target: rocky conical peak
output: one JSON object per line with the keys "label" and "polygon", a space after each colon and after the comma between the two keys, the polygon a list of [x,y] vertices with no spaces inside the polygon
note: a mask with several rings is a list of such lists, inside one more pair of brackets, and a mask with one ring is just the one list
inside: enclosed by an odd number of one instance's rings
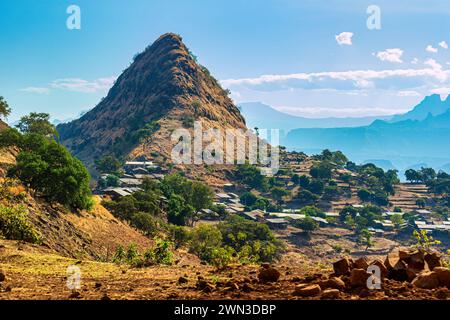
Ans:
{"label": "rocky conical peak", "polygon": [[[195,120],[203,120],[209,127],[226,128],[245,128],[245,120],[226,92],[210,74],[208,70],[199,64],[182,41],[181,37],[175,34],[169,33],[162,36],[134,58],[133,63],[118,78],[106,97],[96,107],[79,119],[66,124],[59,125],[58,129],[62,142],[78,157],[89,165],[97,158],[110,153],[125,157],[132,152],[135,156],[140,145],[139,130],[148,124],[157,122],[160,128],[153,136],[153,145],[166,146],[170,140],[169,132],[181,127],[187,127]],[[168,152],[168,147],[157,151]]]}

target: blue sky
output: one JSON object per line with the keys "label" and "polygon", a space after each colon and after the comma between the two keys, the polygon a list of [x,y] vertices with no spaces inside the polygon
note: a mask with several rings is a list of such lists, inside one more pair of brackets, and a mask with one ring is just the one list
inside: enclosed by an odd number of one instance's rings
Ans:
{"label": "blue sky", "polygon": [[[423,1],[413,0],[383,1],[347,0],[336,1],[252,0],[233,1],[211,0],[74,0],[70,1],[58,0],[0,0],[0,92],[14,109],[10,122],[31,111],[44,111],[59,119],[71,118],[95,106],[107,93],[113,81],[132,62],[132,57],[165,32],[173,32],[181,34],[186,44],[223,84],[232,90],[232,97],[238,103],[248,101],[261,101],[289,113],[311,117],[379,115],[405,112],[430,93],[446,94],[450,92],[450,58],[447,43],[450,43],[450,2],[434,0]],[[81,8],[81,30],[70,30],[66,28],[67,7],[74,4]],[[367,16],[366,9],[372,4],[378,5],[381,10],[381,30],[369,30],[366,25]]]}

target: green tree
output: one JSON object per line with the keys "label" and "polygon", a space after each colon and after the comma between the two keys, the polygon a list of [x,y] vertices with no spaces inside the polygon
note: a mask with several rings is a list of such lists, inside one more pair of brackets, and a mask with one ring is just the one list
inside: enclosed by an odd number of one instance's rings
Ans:
{"label": "green tree", "polygon": [[405,171],[405,174],[406,180],[411,182],[412,183],[416,183],[420,181],[421,180],[421,176],[419,172],[413,169],[409,169]]}
{"label": "green tree", "polygon": [[359,234],[358,241],[360,244],[365,245],[365,251],[366,251],[371,247],[373,246],[372,235],[367,229],[363,229]]}
{"label": "green tree", "polygon": [[114,156],[112,155],[106,155],[108,156],[103,156],[102,158],[95,160],[95,167],[97,171],[103,174],[114,174],[118,173],[122,166],[121,162]]}
{"label": "green tree", "polygon": [[11,111],[11,109],[8,104],[4,97],[0,96],[0,118],[2,117],[6,118],[10,115]]}
{"label": "green tree", "polygon": [[358,197],[362,200],[360,201],[366,202],[370,201],[372,197],[372,193],[368,190],[364,188],[361,188],[357,193]]}
{"label": "green tree", "polygon": [[309,233],[317,229],[318,229],[319,225],[318,224],[315,220],[308,216],[303,219],[299,220],[297,220],[294,224],[295,226],[301,229],[307,233]]}
{"label": "green tree", "polygon": [[283,198],[289,195],[290,193],[290,192],[282,188],[278,187],[274,187],[273,189],[272,187],[271,193],[272,197],[279,203],[281,203],[283,202]]}
{"label": "green tree", "polygon": [[27,133],[38,134],[43,136],[48,137],[58,136],[55,126],[50,123],[50,115],[46,113],[39,113],[33,112],[28,115],[21,118],[16,126],[22,133]]}
{"label": "green tree", "polygon": [[36,191],[37,195],[41,196],[51,202],[58,202],[72,209],[90,209],[92,206],[91,192],[89,187],[90,177],[88,172],[81,162],[70,154],[64,147],[53,140],[46,139],[39,135],[33,134],[28,134],[23,136],[23,140],[21,144],[23,148],[17,157],[16,164],[8,170],[8,176],[20,179],[26,186]]}
{"label": "green tree", "polygon": [[193,181],[191,187],[191,193],[192,191],[191,199],[191,204],[195,211],[197,214],[200,210],[208,208],[212,205],[213,196],[214,194],[212,189],[208,186],[198,181]]}
{"label": "green tree", "polygon": [[391,222],[394,224],[397,229],[404,223],[404,221],[401,214],[395,214],[390,217]]}
{"label": "green tree", "polygon": [[315,203],[319,198],[318,196],[307,190],[302,190],[298,193],[297,198],[297,200],[303,205],[310,205]]}

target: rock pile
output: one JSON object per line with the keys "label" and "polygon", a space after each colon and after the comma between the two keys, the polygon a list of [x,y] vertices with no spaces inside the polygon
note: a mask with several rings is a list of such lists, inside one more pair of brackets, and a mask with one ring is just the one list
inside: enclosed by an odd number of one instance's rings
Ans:
{"label": "rock pile", "polygon": [[[383,297],[385,293],[391,296],[406,294],[414,295],[415,290],[430,289],[436,289],[441,297],[446,297],[450,284],[450,269],[443,266],[441,257],[438,253],[415,249],[402,249],[388,254],[384,261],[378,259],[370,261],[365,257],[354,260],[350,258],[344,258],[333,263],[333,274],[300,280],[301,284],[297,285],[293,293],[294,296],[304,297],[319,297],[323,299],[338,299],[346,295],[354,295],[364,298],[374,294]],[[370,276],[373,283],[380,283],[380,290],[371,290],[367,283]],[[377,266],[379,271],[379,279],[371,271],[371,266]]]}

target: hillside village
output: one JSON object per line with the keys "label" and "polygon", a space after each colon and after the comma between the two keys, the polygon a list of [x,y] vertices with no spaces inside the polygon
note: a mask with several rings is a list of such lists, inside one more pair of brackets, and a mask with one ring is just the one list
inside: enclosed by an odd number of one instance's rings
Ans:
{"label": "hillside village", "polygon": [[[385,236],[394,232],[417,230],[424,230],[436,236],[447,234],[450,229],[450,218],[434,216],[433,212],[417,205],[416,201],[427,195],[427,188],[424,184],[397,183],[395,187],[395,194],[389,197],[389,203],[383,207],[382,220],[374,220],[374,225],[367,228],[374,236]],[[224,218],[218,211],[239,215],[252,221],[267,224],[272,230],[281,230],[294,226],[296,222],[306,219],[307,215],[302,213],[303,206],[288,201],[277,209],[269,211],[265,208],[249,210],[249,207],[241,202],[241,196],[252,189],[242,185],[238,183],[225,183],[222,189],[215,189],[213,207],[223,209],[214,211],[210,208],[204,208],[199,212],[196,223],[220,221]],[[130,195],[139,190],[145,179],[162,181],[168,170],[148,160],[125,161],[122,172],[124,173],[117,179],[117,185],[97,190],[97,193],[104,197],[116,200]],[[312,216],[311,218],[321,228],[343,225],[339,219],[341,211],[350,206],[357,211],[362,209],[369,204],[363,202],[357,195],[357,186],[352,186],[337,178],[337,186],[349,191],[349,195],[332,200],[328,211],[323,211],[320,216]],[[292,181],[294,175],[310,177],[310,168],[313,161],[304,155],[285,153],[282,162],[281,174],[277,174],[273,178],[288,191],[298,193],[301,188]],[[392,220],[393,215],[402,217],[407,213],[409,218],[396,226]],[[342,169],[335,169],[338,175],[347,174],[357,178],[357,175],[348,170]],[[103,174],[99,179],[105,182],[109,179],[110,174]],[[167,199],[161,195],[161,206],[167,205]]]}

